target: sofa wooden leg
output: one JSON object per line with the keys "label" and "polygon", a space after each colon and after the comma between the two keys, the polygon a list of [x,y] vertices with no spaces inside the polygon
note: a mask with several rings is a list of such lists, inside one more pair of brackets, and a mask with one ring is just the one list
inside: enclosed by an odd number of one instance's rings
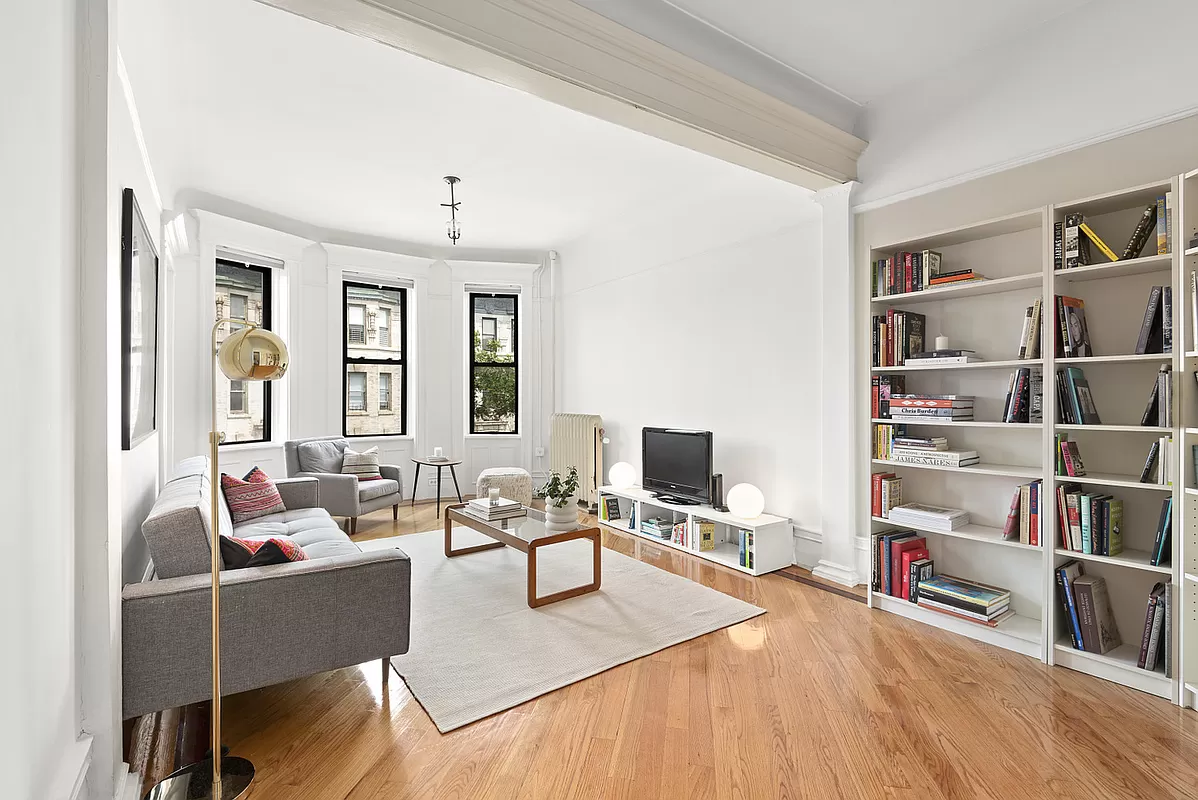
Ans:
{"label": "sofa wooden leg", "polygon": [[387,686],[389,682],[390,667],[389,658],[382,658],[382,671],[383,669],[382,681],[383,685]]}
{"label": "sofa wooden leg", "polygon": [[357,517],[352,517],[349,521],[349,535],[356,535],[357,531]]}
{"label": "sofa wooden leg", "polygon": [[399,504],[395,504],[393,507],[393,520],[398,521],[398,514]]}

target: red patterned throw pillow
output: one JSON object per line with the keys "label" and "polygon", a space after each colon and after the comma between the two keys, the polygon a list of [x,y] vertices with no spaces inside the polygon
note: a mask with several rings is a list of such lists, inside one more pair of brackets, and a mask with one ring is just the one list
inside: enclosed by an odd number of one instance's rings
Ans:
{"label": "red patterned throw pillow", "polygon": [[221,473],[221,486],[233,520],[235,525],[266,515],[283,512],[286,508],[274,483],[265,473],[255,466],[243,480]]}
{"label": "red patterned throw pillow", "polygon": [[299,545],[292,540],[284,537],[275,537],[265,540],[252,540],[221,536],[221,554],[227,569],[237,569],[301,561],[309,559]]}

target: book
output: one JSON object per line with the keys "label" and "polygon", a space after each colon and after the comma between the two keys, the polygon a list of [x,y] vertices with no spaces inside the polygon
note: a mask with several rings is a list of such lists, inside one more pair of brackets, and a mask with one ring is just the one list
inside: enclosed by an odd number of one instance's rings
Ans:
{"label": "book", "polygon": [[918,504],[908,504],[894,507],[890,509],[889,518],[897,523],[923,527],[933,530],[951,531],[968,524],[970,519],[969,513],[962,510]]}
{"label": "book", "polygon": [[1172,497],[1163,500],[1157,526],[1151,558],[1151,566],[1159,566],[1171,560],[1171,553]]}
{"label": "book", "polygon": [[1064,223],[1063,241],[1065,269],[1070,269],[1090,264],[1090,255],[1088,241],[1082,233],[1080,226],[1084,217],[1078,213],[1071,213],[1066,215]]}
{"label": "book", "polygon": [[1011,594],[1008,590],[979,582],[942,574],[921,582],[920,591],[939,598],[956,599],[966,602],[981,609],[987,609],[1009,603]]}
{"label": "book", "polygon": [[931,280],[935,278],[940,274],[943,256],[940,252],[931,250],[925,250],[920,253],[922,266],[922,288],[925,289],[930,285]]}
{"label": "book", "polygon": [[936,350],[920,352],[912,354],[912,358],[930,359],[937,358],[956,357],[976,355],[976,351],[965,349],[940,349]]}
{"label": "book", "polygon": [[917,548],[906,549],[901,552],[901,570],[902,582],[900,592],[901,599],[911,600],[912,571],[911,568],[912,563],[928,559],[929,554],[925,546]]}
{"label": "book", "polygon": [[1114,252],[1093,230],[1086,222],[1082,221],[1079,226],[1081,230],[1099,249],[1109,260],[1113,262],[1120,259]]}
{"label": "book", "polygon": [[1082,632],[1072,591],[1072,582],[1084,574],[1084,569],[1081,563],[1075,560],[1062,565],[1055,570],[1059,596],[1074,649],[1083,650]]}
{"label": "book", "polygon": [[1091,347],[1085,318],[1084,301],[1074,297],[1061,296],[1059,300],[1064,316],[1063,328],[1066,336],[1065,345],[1065,356],[1070,357],[1088,357],[1094,355]]}
{"label": "book", "polygon": [[1192,313],[1191,324],[1192,340],[1198,343],[1198,271],[1191,271],[1190,275],[1191,313]]}
{"label": "book", "polygon": [[621,518],[621,512],[618,498],[614,497],[606,497],[604,500],[605,520],[616,520]]}
{"label": "book", "polygon": [[1155,620],[1156,609],[1163,593],[1164,582],[1157,582],[1150,592],[1146,609],[1145,622],[1143,627],[1137,663],[1137,667],[1142,669],[1146,668],[1151,641],[1152,631]]}
{"label": "book", "polygon": [[1101,424],[1101,420],[1096,408],[1089,386],[1081,369],[1070,367],[1065,370],[1067,389],[1070,399],[1076,424]]}
{"label": "book", "polygon": [[1162,287],[1161,310],[1161,330],[1162,353],[1172,353],[1173,337],[1173,316],[1172,287],[1167,285]]}
{"label": "book", "polygon": [[1070,549],[1078,552],[1082,552],[1083,543],[1081,522],[1082,492],[1078,490],[1067,495],[1067,512],[1070,531]]}
{"label": "book", "polygon": [[1033,481],[1030,485],[1029,491],[1031,508],[1029,514],[1029,538],[1028,543],[1034,546],[1039,546],[1040,526],[1040,497],[1041,481]]}
{"label": "book", "polygon": [[1120,555],[1123,551],[1123,537],[1122,533],[1123,517],[1123,500],[1112,498],[1106,501],[1107,508],[1105,525],[1106,529],[1104,555],[1111,556]]}
{"label": "book", "polygon": [[1150,291],[1137,341],[1135,354],[1144,354],[1161,352],[1161,339],[1160,308],[1163,286],[1153,286]]}
{"label": "book", "polygon": [[924,558],[912,561],[910,565],[909,584],[909,601],[913,603],[917,602],[920,583],[932,577],[934,573],[934,560],[924,556]]}
{"label": "book", "polygon": [[1003,540],[1013,540],[1019,538],[1019,530],[1021,506],[1021,491],[1022,487],[1016,487],[1014,493],[1003,530]]}
{"label": "book", "polygon": [[1093,544],[1092,519],[1092,500],[1094,496],[1085,492],[1079,499],[1079,505],[1081,533],[1082,538],[1080,552],[1088,555],[1094,553]]}
{"label": "book", "polygon": [[1077,442],[1069,441],[1065,441],[1060,444],[1066,470],[1065,474],[1070,477],[1081,477],[1086,475],[1085,468],[1080,456]]}
{"label": "book", "polygon": [[916,600],[921,605],[951,612],[955,614],[982,621],[988,621],[1004,613],[1009,609],[1009,605],[1004,605],[991,614],[969,609],[957,607],[934,599],[927,594],[920,594]]}
{"label": "book", "polygon": [[1014,616],[1014,612],[1010,610],[994,618],[987,621],[979,620],[972,616],[955,611],[939,608],[929,604],[929,601],[921,597],[918,602],[919,606],[934,612],[993,628],[998,626],[1002,622]]}
{"label": "book", "polygon": [[895,541],[891,541],[889,562],[891,595],[902,598],[902,583],[904,572],[902,559],[904,553],[919,550],[923,550],[926,556],[926,538],[917,536],[913,536]]}
{"label": "book", "polygon": [[910,366],[914,366],[944,364],[956,364],[979,363],[984,360],[980,357],[969,355],[963,355],[959,356],[910,357],[905,360],[905,365]]}
{"label": "book", "polygon": [[1166,244],[1165,253],[1171,252],[1173,244],[1173,219],[1175,211],[1175,201],[1173,192],[1170,190],[1166,192],[1165,206],[1166,210]]}
{"label": "book", "polygon": [[1155,252],[1159,255],[1163,255],[1168,253],[1168,241],[1167,224],[1168,216],[1166,194],[1158,195],[1157,202],[1156,237],[1157,248]]}
{"label": "book", "polygon": [[695,532],[700,552],[706,552],[714,550],[715,544],[714,540],[715,528],[715,523],[710,521],[695,520]]}
{"label": "book", "polygon": [[1161,600],[1164,608],[1162,637],[1163,641],[1162,652],[1164,663],[1164,670],[1166,677],[1172,677],[1173,652],[1172,625],[1172,585],[1170,581],[1165,580]]}
{"label": "book", "polygon": [[1100,576],[1082,575],[1073,581],[1073,589],[1082,629],[1083,646],[1086,651],[1098,654],[1105,654],[1122,644],[1113,613],[1105,579]]}
{"label": "book", "polygon": [[1028,305],[1025,309],[1017,354],[1017,359],[1021,359],[1029,358],[1027,354],[1030,337],[1033,307]]}
{"label": "book", "polygon": [[879,592],[881,588],[880,575],[881,577],[881,561],[880,554],[881,540],[885,533],[883,532],[875,532],[870,534],[871,559],[871,577],[870,586],[872,591]]}
{"label": "book", "polygon": [[1157,597],[1153,607],[1153,615],[1149,635],[1149,640],[1145,660],[1144,669],[1155,672],[1159,658],[1163,628],[1164,614],[1163,589],[1162,585],[1161,595]]}
{"label": "book", "polygon": [[1122,259],[1136,258],[1140,256],[1150,234],[1154,232],[1157,214],[1157,204],[1150,204],[1143,212],[1131,237],[1126,244],[1122,255]]}
{"label": "book", "polygon": [[1043,373],[1041,369],[1037,368],[1031,369],[1030,399],[1027,422],[1032,423],[1043,423]]}
{"label": "book", "polygon": [[1063,269],[1064,264],[1064,244],[1063,239],[1064,223],[1059,221],[1054,223],[1054,271]]}
{"label": "book", "polygon": [[1031,488],[1030,484],[1024,484],[1020,486],[1020,508],[1019,531],[1019,541],[1023,544],[1029,544],[1030,540],[1030,519],[1031,497]]}
{"label": "book", "polygon": [[1157,375],[1157,413],[1154,423],[1160,427],[1172,427],[1171,367],[1163,364],[1159,369]]}
{"label": "book", "polygon": [[974,396],[943,396],[912,394],[891,394],[891,410],[904,410],[910,408],[972,408],[974,404]]}
{"label": "book", "polygon": [[880,548],[882,593],[893,596],[892,565],[892,546],[897,542],[901,542],[908,539],[916,538],[916,534],[911,531],[899,531],[887,534],[882,537]]}
{"label": "book", "polygon": [[1148,402],[1142,415],[1140,423],[1141,426],[1153,426],[1157,424],[1158,417],[1159,399],[1158,391],[1159,389],[1159,378],[1155,378],[1153,382]]}

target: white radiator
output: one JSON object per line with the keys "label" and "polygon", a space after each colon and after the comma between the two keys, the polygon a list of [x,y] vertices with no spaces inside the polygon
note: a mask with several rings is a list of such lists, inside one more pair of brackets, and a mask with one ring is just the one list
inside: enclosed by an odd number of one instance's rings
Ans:
{"label": "white radiator", "polygon": [[599,482],[603,473],[602,454],[602,419],[599,415],[562,413],[551,415],[550,446],[550,468],[564,476],[572,466],[578,468],[579,486],[578,498],[590,506],[597,505]]}

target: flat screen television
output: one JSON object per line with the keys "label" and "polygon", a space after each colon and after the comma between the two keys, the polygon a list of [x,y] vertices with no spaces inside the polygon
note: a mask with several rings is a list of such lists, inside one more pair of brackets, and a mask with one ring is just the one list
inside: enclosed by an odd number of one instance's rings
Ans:
{"label": "flat screen television", "polygon": [[671,499],[685,503],[705,503],[710,501],[710,489],[712,474],[712,432],[666,428],[646,427],[642,429],[642,488],[666,499]]}

